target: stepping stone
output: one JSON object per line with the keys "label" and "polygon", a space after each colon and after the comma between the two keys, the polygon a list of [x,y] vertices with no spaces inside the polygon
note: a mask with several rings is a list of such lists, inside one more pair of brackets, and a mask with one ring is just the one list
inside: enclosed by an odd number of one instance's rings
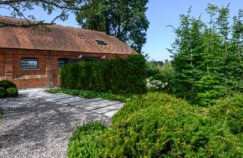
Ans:
{"label": "stepping stone", "polygon": [[56,102],[55,101],[67,98],[72,98],[70,96],[66,95],[61,95],[63,96],[58,96],[47,99],[45,100],[47,101],[51,101],[54,102],[52,101]]}
{"label": "stepping stone", "polygon": [[94,102],[102,100],[101,98],[96,98],[92,99],[87,99],[83,101],[77,102],[77,105],[75,102],[75,106],[78,107],[83,107],[88,105],[88,103]]}
{"label": "stepping stone", "polygon": [[105,103],[109,102],[109,100],[98,100],[100,101],[90,102],[85,103],[85,106],[90,107],[96,106],[102,104],[107,104]]}
{"label": "stepping stone", "polygon": [[106,115],[104,116],[112,117],[113,115],[119,111],[120,110],[113,110],[115,111],[110,111],[102,114]]}
{"label": "stepping stone", "polygon": [[67,94],[60,93],[52,94],[44,91],[47,89],[38,88],[36,89],[19,90],[20,93],[29,97],[35,98],[39,98],[43,100],[43,101],[47,101],[54,104],[63,104],[73,106],[87,110],[91,112],[95,112],[101,114],[102,114],[108,117],[111,117],[125,104],[119,101],[111,101],[106,99],[96,98],[89,99],[85,98],[72,96]]}
{"label": "stepping stone", "polygon": [[105,102],[98,104],[96,104],[92,106],[85,107],[86,110],[93,110],[103,108],[108,106],[112,106],[120,103],[122,102],[114,101],[107,101],[109,102]]}
{"label": "stepping stone", "polygon": [[97,110],[91,110],[94,111],[97,113],[107,113],[107,112],[121,109],[124,104],[125,103],[119,103],[121,104],[117,104],[112,106],[105,107]]}
{"label": "stepping stone", "polygon": [[74,97],[76,98],[70,97],[72,98],[67,98],[60,101],[54,102],[57,104],[69,104],[70,102],[74,102],[77,101],[75,102],[79,101],[83,100],[78,97]]}

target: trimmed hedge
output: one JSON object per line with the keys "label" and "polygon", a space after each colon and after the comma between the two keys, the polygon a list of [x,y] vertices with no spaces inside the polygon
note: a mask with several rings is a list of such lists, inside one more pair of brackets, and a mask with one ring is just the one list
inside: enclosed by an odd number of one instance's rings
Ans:
{"label": "trimmed hedge", "polygon": [[[203,108],[189,105],[187,102],[165,94],[157,93],[148,93],[148,94],[135,98],[130,101],[113,117],[110,129],[103,131],[101,135],[88,142],[84,140],[88,145],[80,150],[72,150],[72,152],[81,153],[85,153],[90,150],[89,146],[93,146],[92,151],[96,153],[95,157],[112,157],[116,158],[121,157],[148,157],[152,158],[175,157],[240,157],[243,153],[242,147],[243,143],[239,137],[242,138],[242,135],[236,135],[231,132],[230,125],[226,124],[224,120],[219,119],[211,115],[210,110]],[[90,133],[86,136],[91,137],[97,136]],[[77,140],[82,143],[83,139]]]}
{"label": "trimmed hedge", "polygon": [[145,80],[146,76],[145,71],[145,60],[143,56],[137,55],[130,55],[125,59],[119,58],[107,60],[99,61],[100,60],[94,61],[83,61],[79,63],[73,64],[68,64],[61,68],[60,77],[61,75],[61,88],[74,89],[92,90],[100,92],[111,92],[117,94],[122,94],[133,93],[140,94],[145,92],[146,90]]}
{"label": "trimmed hedge", "polygon": [[18,91],[16,85],[12,82],[7,80],[4,80],[0,81],[0,98],[11,97],[17,97],[18,95]]}

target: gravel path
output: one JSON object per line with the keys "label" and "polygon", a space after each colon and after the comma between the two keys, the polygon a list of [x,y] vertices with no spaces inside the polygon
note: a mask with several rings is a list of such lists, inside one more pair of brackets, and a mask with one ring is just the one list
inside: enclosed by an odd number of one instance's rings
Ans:
{"label": "gravel path", "polygon": [[4,111],[4,117],[2,121],[0,121],[0,157],[4,158],[61,158],[66,157],[67,148],[68,140],[76,126],[76,125],[85,123],[91,121],[102,121],[103,123],[110,124],[110,119],[99,114],[90,112],[83,109],[78,108],[65,105],[57,105],[46,101],[42,99],[32,99],[22,95],[17,98],[0,99],[0,106]]}

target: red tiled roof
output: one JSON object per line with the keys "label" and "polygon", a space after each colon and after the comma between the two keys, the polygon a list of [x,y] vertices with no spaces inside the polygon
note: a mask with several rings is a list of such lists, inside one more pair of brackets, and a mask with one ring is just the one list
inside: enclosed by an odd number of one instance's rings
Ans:
{"label": "red tiled roof", "polygon": [[[24,20],[2,16],[0,16],[0,48],[6,48],[29,49],[47,50],[66,51],[80,52],[95,53],[101,53],[124,54],[130,54],[134,52],[128,45],[122,42],[115,37],[114,36],[110,36],[102,32],[81,29],[77,28],[60,26],[61,25],[48,25],[48,31],[44,29],[38,29],[22,27],[11,27],[13,26],[5,27],[1,27],[1,23],[18,24],[27,22]],[[108,45],[97,44],[96,40],[104,41]]]}

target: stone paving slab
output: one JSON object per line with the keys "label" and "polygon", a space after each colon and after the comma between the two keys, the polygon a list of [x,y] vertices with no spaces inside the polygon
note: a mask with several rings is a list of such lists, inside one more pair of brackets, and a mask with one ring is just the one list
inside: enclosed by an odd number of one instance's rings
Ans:
{"label": "stone paving slab", "polygon": [[69,98],[58,100],[54,103],[59,104],[64,104],[69,103],[75,101],[81,101],[82,99],[78,97],[73,97],[75,98],[70,97],[72,98]]}
{"label": "stone paving slab", "polygon": [[113,106],[109,106],[99,109],[95,110],[97,114],[98,113],[108,113],[106,112],[117,110],[117,111],[123,107],[121,106],[125,105],[122,103],[121,104],[117,104]]}
{"label": "stone paving slab", "polygon": [[83,100],[78,102],[75,106],[80,107],[88,106],[91,102],[97,102],[103,100],[100,98],[95,98],[93,99],[89,99]]}
{"label": "stone paving slab", "polygon": [[113,110],[115,111],[110,111],[102,114],[104,115],[111,118],[117,111],[118,110]]}
{"label": "stone paving slab", "polygon": [[118,104],[122,103],[121,102],[111,101],[103,103],[102,103],[91,106],[85,107],[86,110],[93,110],[103,108],[108,106],[112,106]]}
{"label": "stone paving slab", "polygon": [[72,96],[61,96],[59,97],[47,99],[45,99],[46,101],[55,102],[60,102],[71,99],[74,97]]}
{"label": "stone paving slab", "polygon": [[105,99],[99,98],[94,98],[90,99],[79,97],[73,96],[66,94],[60,93],[52,94],[45,91],[46,90],[48,89],[44,88],[32,88],[34,89],[30,89],[20,90],[19,93],[27,96],[31,98],[35,98],[42,99],[48,102],[54,103],[58,105],[69,105],[74,106],[78,108],[84,109],[89,111],[92,112],[104,115],[110,117],[111,117],[125,104],[119,101],[113,101]]}

